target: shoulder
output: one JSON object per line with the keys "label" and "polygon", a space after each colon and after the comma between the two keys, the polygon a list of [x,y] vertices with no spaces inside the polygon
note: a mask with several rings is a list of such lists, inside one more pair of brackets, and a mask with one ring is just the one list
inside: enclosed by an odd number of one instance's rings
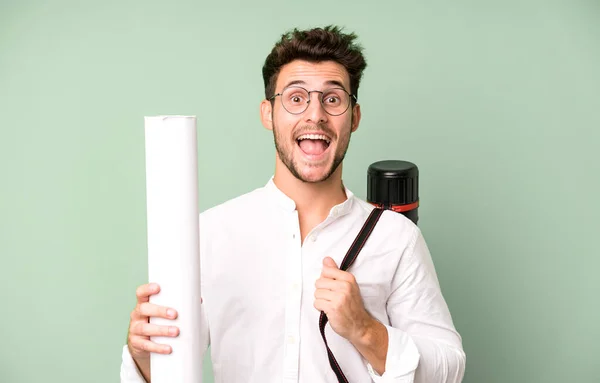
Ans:
{"label": "shoulder", "polygon": [[214,221],[221,217],[226,219],[230,219],[234,217],[239,217],[245,215],[251,214],[256,210],[258,210],[265,200],[265,194],[264,187],[260,187],[209,208],[200,213],[200,222]]}
{"label": "shoulder", "polygon": [[[402,214],[389,210],[384,210],[372,234],[373,236],[377,236],[380,240],[394,247],[406,247],[413,246],[418,237],[422,235],[418,226],[411,220]],[[359,214],[364,222],[375,207],[365,200],[355,197],[355,209],[359,210]]]}
{"label": "shoulder", "polygon": [[257,218],[265,206],[265,193],[263,188],[257,188],[246,193],[230,199],[207,209],[203,211],[199,214],[199,231],[201,246],[203,247],[210,246],[210,244],[227,242],[228,238],[242,235],[255,225]]}
{"label": "shoulder", "polygon": [[[418,226],[411,220],[402,214],[389,210],[384,210],[379,221],[384,226],[393,231],[411,231],[418,230]],[[354,201],[357,209],[360,210],[361,215],[366,219],[373,209],[376,209],[373,205],[366,201],[357,197],[354,197]]]}

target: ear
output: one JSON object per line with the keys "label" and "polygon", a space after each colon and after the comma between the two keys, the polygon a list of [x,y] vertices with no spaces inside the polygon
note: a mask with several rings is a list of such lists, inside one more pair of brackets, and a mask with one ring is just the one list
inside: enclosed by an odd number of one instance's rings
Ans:
{"label": "ear", "polygon": [[351,132],[355,132],[358,128],[361,119],[361,115],[360,106],[357,102],[353,108],[352,112],[353,114]]}
{"label": "ear", "polygon": [[263,125],[266,129],[271,130],[273,129],[272,114],[272,106],[270,101],[265,99],[261,102],[260,107],[261,121]]}

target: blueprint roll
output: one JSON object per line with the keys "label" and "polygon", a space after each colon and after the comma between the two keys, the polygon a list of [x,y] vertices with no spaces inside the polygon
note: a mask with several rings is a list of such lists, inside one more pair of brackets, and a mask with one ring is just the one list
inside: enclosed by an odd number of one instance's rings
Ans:
{"label": "blueprint roll", "polygon": [[179,337],[151,337],[153,342],[170,345],[173,349],[170,355],[151,353],[151,378],[153,383],[198,383],[202,381],[202,342],[200,330],[201,312],[199,244],[197,137],[195,116],[154,116],[145,118],[146,201],[147,205],[147,233],[149,281],[160,285],[160,293],[149,298],[151,303],[172,308],[178,312],[177,319],[150,318],[152,324],[180,327]]}

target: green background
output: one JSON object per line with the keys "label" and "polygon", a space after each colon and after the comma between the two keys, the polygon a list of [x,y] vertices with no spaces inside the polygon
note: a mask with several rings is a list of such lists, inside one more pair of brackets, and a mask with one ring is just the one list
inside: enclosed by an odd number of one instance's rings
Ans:
{"label": "green background", "polygon": [[428,241],[443,289],[467,352],[466,382],[600,382],[599,224],[600,158],[600,2],[596,1],[359,1],[247,2],[157,1],[0,1],[0,307],[0,381],[4,383],[63,382],[117,382],[121,355],[137,286],[147,280],[143,116],[161,114],[197,114],[201,210],[265,184],[275,168],[272,135],[260,125],[258,106],[264,94],[260,66],[281,33],[295,26],[307,27],[336,23],[358,33],[369,63],[359,94],[364,118],[351,143],[344,170],[346,184],[360,197],[366,197],[366,170],[369,164],[380,159],[407,159],[419,165],[422,207],[420,225]]}

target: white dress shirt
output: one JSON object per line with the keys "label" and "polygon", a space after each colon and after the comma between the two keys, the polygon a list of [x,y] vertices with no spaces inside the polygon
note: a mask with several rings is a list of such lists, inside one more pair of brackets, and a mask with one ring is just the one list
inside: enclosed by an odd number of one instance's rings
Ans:
{"label": "white dress shirt", "polygon": [[[336,377],[329,364],[326,349],[319,330],[319,311],[314,308],[315,282],[321,274],[323,257],[330,256],[339,265],[373,207],[346,188],[347,200],[332,208],[327,218],[313,229],[301,244],[299,221],[294,202],[279,190],[271,179],[265,186],[200,213],[200,243],[202,296],[206,327],[202,330],[209,334],[215,383],[337,383]],[[387,329],[389,340],[384,374],[380,377],[349,341],[337,335],[327,323],[326,335],[329,346],[350,383],[381,382],[458,383],[464,377],[465,359],[461,338],[455,329],[447,306],[441,292],[430,254],[419,228],[403,215],[386,210],[349,271],[354,275],[359,286],[365,307]],[[144,383],[125,345],[122,352],[121,383]]]}

